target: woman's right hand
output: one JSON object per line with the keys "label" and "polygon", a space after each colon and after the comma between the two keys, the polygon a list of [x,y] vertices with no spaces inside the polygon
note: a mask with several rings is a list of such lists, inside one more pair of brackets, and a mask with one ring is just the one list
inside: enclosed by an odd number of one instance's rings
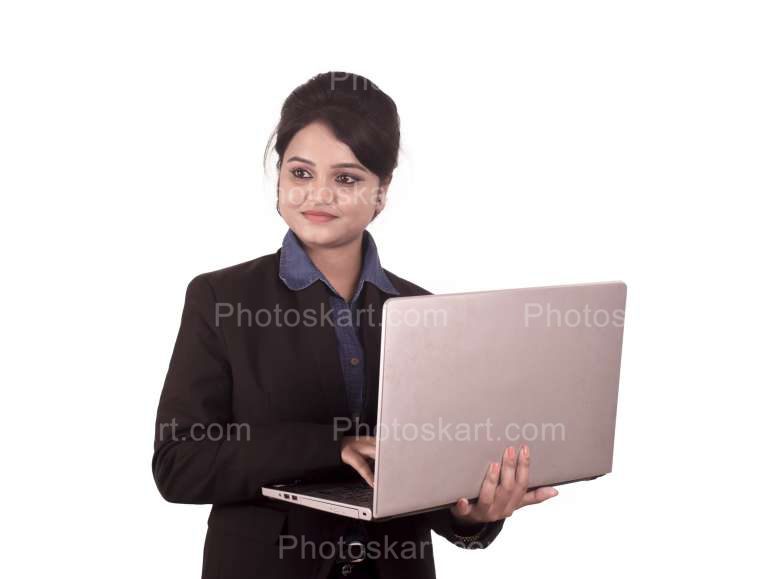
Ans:
{"label": "woman's right hand", "polygon": [[376,438],[372,436],[346,436],[342,438],[341,449],[341,458],[343,462],[354,468],[370,486],[374,487],[374,475],[367,459],[375,460],[375,452]]}

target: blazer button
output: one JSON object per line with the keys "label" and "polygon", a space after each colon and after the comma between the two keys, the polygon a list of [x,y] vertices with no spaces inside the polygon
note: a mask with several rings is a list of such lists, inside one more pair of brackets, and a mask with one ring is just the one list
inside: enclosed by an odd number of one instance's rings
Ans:
{"label": "blazer button", "polygon": [[351,365],[356,366],[358,365],[360,361],[358,357],[352,357],[350,360]]}

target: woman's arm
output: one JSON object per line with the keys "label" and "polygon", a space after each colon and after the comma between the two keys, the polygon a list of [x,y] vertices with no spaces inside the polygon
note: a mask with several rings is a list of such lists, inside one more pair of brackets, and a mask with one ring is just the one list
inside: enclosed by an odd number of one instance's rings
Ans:
{"label": "woman's arm", "polygon": [[275,481],[301,477],[310,471],[341,466],[341,439],[335,439],[334,425],[299,422],[283,422],[267,425],[232,425],[231,399],[232,377],[221,333],[214,323],[215,301],[212,288],[204,276],[197,276],[188,284],[180,327],[164,384],[157,413],[152,471],[159,491],[167,501],[198,504],[235,502],[252,499],[260,495],[261,486]]}

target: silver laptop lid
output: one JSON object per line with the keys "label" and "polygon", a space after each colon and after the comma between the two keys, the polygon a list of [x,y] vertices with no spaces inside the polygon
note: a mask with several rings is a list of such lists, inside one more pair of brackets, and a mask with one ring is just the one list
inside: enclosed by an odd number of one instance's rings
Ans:
{"label": "silver laptop lid", "polygon": [[381,348],[377,448],[375,471],[374,517],[385,517],[451,503],[462,497],[475,498],[490,462],[501,460],[505,447],[527,443],[531,450],[530,487],[560,483],[611,472],[626,293],[624,282],[601,283],[423,296],[389,298],[384,304]]}

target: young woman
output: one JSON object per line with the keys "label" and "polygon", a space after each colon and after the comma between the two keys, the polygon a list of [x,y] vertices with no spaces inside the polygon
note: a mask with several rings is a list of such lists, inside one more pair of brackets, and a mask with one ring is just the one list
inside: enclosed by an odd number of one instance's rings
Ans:
{"label": "young woman", "polygon": [[[387,190],[397,163],[400,135],[398,112],[392,99],[366,78],[348,73],[332,72],[316,76],[293,91],[285,101],[274,137],[279,169],[277,209],[289,228],[278,251],[251,261],[194,277],[188,287],[179,331],[158,408],[153,473],[162,497],[173,502],[212,505],[204,551],[203,578],[302,577],[435,578],[431,541],[431,529],[462,547],[488,546],[515,509],[553,497],[557,491],[549,487],[527,492],[529,454],[526,445],[508,448],[501,463],[491,464],[475,505],[462,498],[451,508],[382,522],[365,523],[261,497],[261,485],[283,481],[359,476],[373,485],[374,437],[357,435],[357,426],[375,427],[382,303],[390,296],[422,295],[430,292],[381,268],[374,240],[365,227],[385,208]],[[340,433],[340,417],[355,425]],[[366,548],[352,556],[352,544]]]}

